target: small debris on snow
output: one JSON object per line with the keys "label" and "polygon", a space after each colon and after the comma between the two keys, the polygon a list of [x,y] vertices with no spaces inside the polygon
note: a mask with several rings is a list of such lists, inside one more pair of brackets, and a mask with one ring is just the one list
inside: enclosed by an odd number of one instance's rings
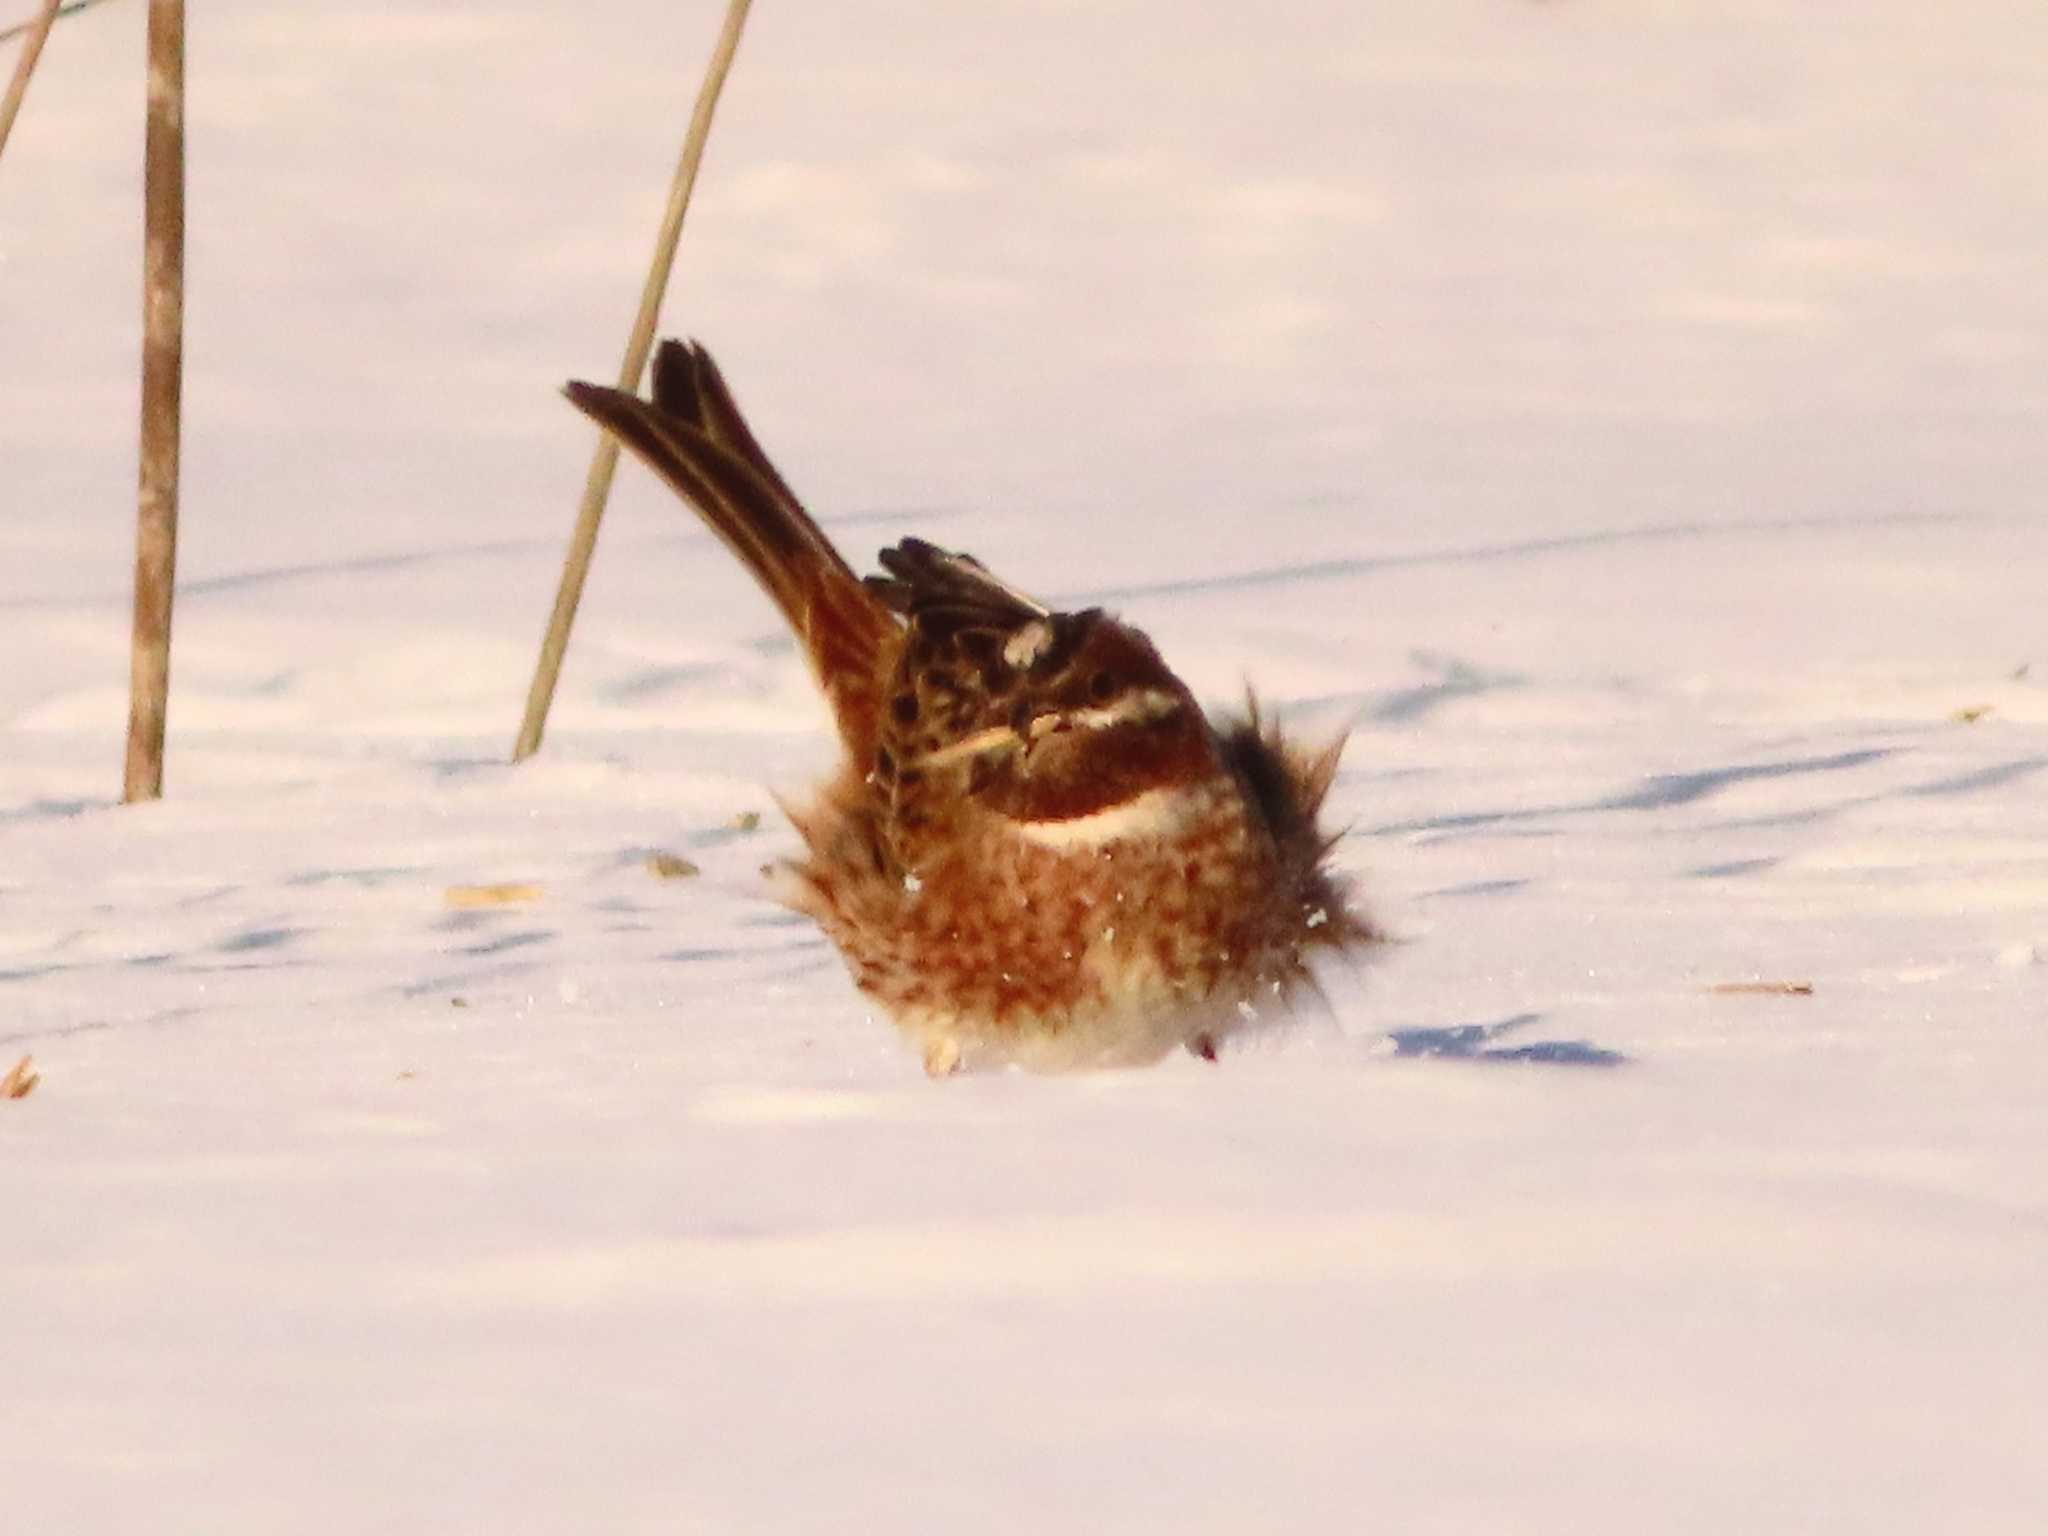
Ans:
{"label": "small debris on snow", "polygon": [[1964,724],[1973,724],[1995,711],[1995,706],[1983,704],[1958,709],[1949,716],[1952,722]]}
{"label": "small debris on snow", "polygon": [[668,852],[656,852],[649,855],[646,862],[649,872],[657,878],[665,880],[694,877],[701,873],[699,866],[687,858]]}
{"label": "small debris on snow", "polygon": [[446,889],[445,900],[448,906],[460,909],[472,909],[528,903],[539,900],[542,894],[540,885],[529,883],[506,882],[492,884],[451,886]]}
{"label": "small debris on snow", "polygon": [[761,816],[758,811],[748,810],[737,814],[730,823],[731,829],[743,833],[753,832],[760,826]]}
{"label": "small debris on snow", "polygon": [[27,1097],[40,1082],[40,1074],[34,1069],[32,1056],[24,1055],[0,1080],[0,1099],[17,1100]]}
{"label": "small debris on snow", "polygon": [[1799,981],[1753,981],[1723,983],[1712,985],[1706,990],[1717,995],[1763,995],[1808,996],[1814,994],[1814,986],[1811,982]]}

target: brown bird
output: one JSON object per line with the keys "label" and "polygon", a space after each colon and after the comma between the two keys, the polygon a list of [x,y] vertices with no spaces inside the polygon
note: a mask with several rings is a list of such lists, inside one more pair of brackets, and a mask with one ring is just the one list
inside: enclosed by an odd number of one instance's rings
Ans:
{"label": "brown bird", "polygon": [[704,347],[667,340],[654,360],[652,400],[576,381],[566,395],[688,500],[772,598],[797,637],[835,717],[845,761],[809,806],[791,813],[809,856],[783,868],[787,903],[815,919],[841,951],[854,979],[920,1046],[929,1073],[1008,1063],[1044,1070],[1153,1061],[1177,1045],[1212,1060],[1225,1038],[1313,984],[1311,955],[1362,947],[1381,937],[1325,863],[1333,841],[1317,825],[1343,741],[1309,753],[1289,744],[1252,704],[1243,717],[1212,723],[1144,634],[1097,608],[1059,613],[998,579],[973,558],[908,538],[878,555],[885,575],[857,577],[765,456]]}

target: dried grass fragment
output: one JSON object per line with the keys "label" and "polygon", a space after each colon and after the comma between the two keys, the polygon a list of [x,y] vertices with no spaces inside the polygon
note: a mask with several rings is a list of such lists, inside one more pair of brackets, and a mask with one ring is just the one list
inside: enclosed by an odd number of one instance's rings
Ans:
{"label": "dried grass fragment", "polygon": [[645,860],[649,872],[657,878],[666,880],[694,877],[701,873],[699,867],[687,858],[669,852],[654,852]]}
{"label": "dried grass fragment", "polygon": [[542,893],[540,885],[530,883],[505,882],[492,884],[449,886],[445,893],[446,905],[460,909],[472,909],[523,904],[539,900]]}
{"label": "dried grass fragment", "polygon": [[0,1080],[0,1099],[18,1100],[27,1097],[35,1088],[40,1080],[40,1074],[34,1069],[32,1056],[24,1055]]}
{"label": "dried grass fragment", "polygon": [[1710,986],[1707,991],[1717,995],[1811,996],[1814,992],[1814,984],[1804,981],[1753,981],[1721,983]]}

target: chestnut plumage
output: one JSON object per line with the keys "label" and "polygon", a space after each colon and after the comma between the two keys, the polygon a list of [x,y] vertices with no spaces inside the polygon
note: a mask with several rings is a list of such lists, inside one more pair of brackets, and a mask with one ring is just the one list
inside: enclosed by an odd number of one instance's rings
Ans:
{"label": "chestnut plumage", "polygon": [[1211,1059],[1230,1035],[1311,985],[1315,954],[1364,947],[1380,937],[1326,863],[1332,842],[1318,822],[1342,744],[1303,752],[1251,707],[1243,718],[1212,722],[1143,633],[1098,608],[1059,613],[996,577],[972,557],[909,538],[880,553],[881,574],[858,578],[768,460],[703,346],[667,340],[656,357],[651,400],[583,382],[567,385],[569,399],[618,438],[688,502],[763,587],[795,634],[833,711],[844,761],[810,803],[791,812],[808,854],[782,869],[784,899],[816,920],[842,953],[853,978],[919,1045],[931,1073],[1010,1063],[1045,1070],[1150,1061],[1179,1045]]}

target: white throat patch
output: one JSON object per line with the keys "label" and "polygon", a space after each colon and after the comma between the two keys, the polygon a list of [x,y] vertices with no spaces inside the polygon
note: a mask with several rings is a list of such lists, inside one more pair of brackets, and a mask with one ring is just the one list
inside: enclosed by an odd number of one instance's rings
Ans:
{"label": "white throat patch", "polygon": [[1184,786],[1151,789],[1121,804],[1091,814],[1054,821],[1018,821],[1013,824],[1020,838],[1050,848],[1090,848],[1126,840],[1155,839],[1172,833],[1200,808],[1203,792]]}

